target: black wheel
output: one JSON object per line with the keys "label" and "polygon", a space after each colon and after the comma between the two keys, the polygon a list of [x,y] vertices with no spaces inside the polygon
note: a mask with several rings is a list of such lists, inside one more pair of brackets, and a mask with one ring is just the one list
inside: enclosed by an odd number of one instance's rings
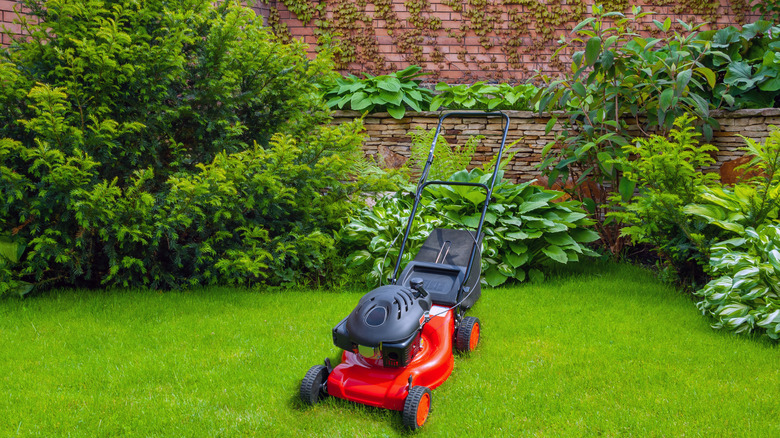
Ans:
{"label": "black wheel", "polygon": [[474,317],[464,317],[459,327],[456,332],[456,350],[464,353],[473,351],[478,345],[480,337],[480,322],[478,318]]}
{"label": "black wheel", "polygon": [[413,386],[409,392],[405,401],[403,412],[403,422],[404,426],[412,430],[416,430],[424,425],[428,417],[431,407],[432,398],[430,389],[423,386]]}
{"label": "black wheel", "polygon": [[322,365],[315,365],[309,369],[302,381],[299,392],[300,397],[304,404],[310,405],[314,405],[326,395],[325,386],[328,375],[328,371],[326,367]]}

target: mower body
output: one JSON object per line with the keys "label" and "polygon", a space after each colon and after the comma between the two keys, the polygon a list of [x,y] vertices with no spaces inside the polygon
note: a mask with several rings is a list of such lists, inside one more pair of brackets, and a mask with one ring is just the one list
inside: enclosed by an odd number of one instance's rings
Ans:
{"label": "mower body", "polygon": [[399,367],[386,367],[382,358],[368,358],[358,352],[343,350],[341,363],[329,374],[327,381],[327,391],[328,395],[368,405],[402,412],[410,386],[423,386],[433,389],[441,385],[451,374],[454,364],[453,354],[454,310],[434,305],[431,310],[431,314],[436,314],[422,328],[419,349],[407,365]]}

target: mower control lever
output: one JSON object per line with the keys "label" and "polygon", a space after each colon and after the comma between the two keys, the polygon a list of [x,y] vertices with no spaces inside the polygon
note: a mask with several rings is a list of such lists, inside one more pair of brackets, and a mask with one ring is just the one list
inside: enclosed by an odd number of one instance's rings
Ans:
{"label": "mower control lever", "polygon": [[410,287],[418,293],[417,298],[424,298],[428,296],[428,294],[425,290],[423,286],[423,279],[417,277],[413,277],[415,278],[410,279]]}

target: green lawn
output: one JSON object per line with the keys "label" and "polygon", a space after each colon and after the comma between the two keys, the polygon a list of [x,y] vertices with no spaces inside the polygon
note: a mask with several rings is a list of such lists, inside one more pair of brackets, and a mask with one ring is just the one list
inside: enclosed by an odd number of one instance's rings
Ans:
{"label": "green lawn", "polygon": [[[222,288],[185,292],[60,292],[25,300],[0,300],[0,436],[298,436],[404,436],[399,414],[331,399],[307,409],[297,401],[298,385],[306,370],[328,355],[335,360],[339,352],[331,345],[330,328],[350,311],[362,292],[331,293],[307,291],[269,292]],[[475,354],[457,358],[451,379],[433,392],[433,412],[419,436],[623,436],[780,437],[780,351],[770,344],[712,331],[688,298],[639,269],[627,266],[583,264],[542,284],[487,290],[470,314],[481,318],[483,339]]]}

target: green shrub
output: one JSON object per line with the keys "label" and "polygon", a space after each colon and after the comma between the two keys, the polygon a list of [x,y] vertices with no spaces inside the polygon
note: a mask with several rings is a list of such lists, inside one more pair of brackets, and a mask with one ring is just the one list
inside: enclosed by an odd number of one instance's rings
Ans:
{"label": "green shrub", "polygon": [[[492,201],[486,214],[482,255],[483,281],[492,286],[498,286],[509,280],[523,281],[529,276],[533,281],[545,278],[541,269],[550,264],[578,261],[581,256],[593,256],[598,255],[584,245],[599,238],[589,227],[593,223],[575,201],[558,202],[563,194],[526,183],[514,184],[501,180],[495,187]],[[393,270],[413,200],[401,191],[394,196],[381,199],[373,209],[364,210],[345,227],[341,239],[351,251],[348,261],[352,267],[365,267],[368,271],[368,283],[375,285],[386,281]],[[403,265],[412,259],[434,228],[477,229],[485,196],[484,190],[463,186],[429,186],[412,228],[402,262]],[[459,171],[447,179],[455,181],[488,183],[493,174],[478,168],[471,171]]]}
{"label": "green shrub", "polygon": [[[675,118],[686,113],[695,115],[707,138],[718,123],[709,115],[710,106],[700,88],[704,83],[714,86],[715,73],[703,64],[702,57],[707,51],[707,43],[702,43],[696,30],[700,27],[682,23],[685,33],[673,32],[670,19],[653,22],[659,33],[658,37],[643,37],[638,34],[638,20],[649,14],[634,6],[630,17],[618,12],[604,12],[598,5],[594,10],[594,16],[583,21],[574,28],[575,37],[561,46],[568,47],[575,44],[582,49],[573,54],[571,72],[557,81],[541,76],[547,85],[537,96],[539,111],[565,110],[566,114],[562,133],[544,148],[539,166],[547,175],[550,186],[560,180],[564,187],[569,179],[574,184],[569,194],[582,200],[596,218],[610,218],[606,214],[614,207],[608,201],[610,191],[618,191],[625,202],[635,190],[633,184],[623,176],[621,164],[613,164],[624,157],[622,147],[629,144],[628,127],[631,123],[644,132],[654,131],[664,135],[672,128]],[[618,254],[623,246],[618,227],[608,219],[599,224],[602,241]],[[589,195],[583,195],[579,187],[589,183]],[[558,119],[553,117],[547,127],[548,132]]]}
{"label": "green shrub", "polygon": [[336,79],[336,84],[325,93],[325,98],[330,108],[349,109],[357,111],[376,112],[387,111],[394,119],[401,119],[405,114],[407,106],[415,111],[422,111],[428,109],[432,96],[431,91],[420,86],[421,81],[413,79],[428,73],[420,73],[421,67],[412,66],[389,75],[373,76],[364,72],[365,79],[360,79],[353,75]]}
{"label": "green shrub", "polygon": [[718,176],[714,173],[702,173],[700,169],[715,163],[710,153],[718,150],[713,145],[700,145],[696,138],[702,136],[691,127],[692,117],[685,115],[675,119],[675,126],[666,137],[655,135],[645,139],[637,139],[636,144],[623,146],[623,152],[632,159],[625,158],[616,161],[622,165],[625,177],[637,185],[637,193],[626,203],[618,196],[613,197],[613,201],[621,206],[622,210],[608,213],[622,224],[621,235],[630,237],[634,243],[649,243],[658,251],[661,258],[673,271],[689,270],[703,257],[698,246],[703,239],[701,219],[694,218],[685,212],[685,207],[694,202],[702,189],[714,185]]}
{"label": "green shrub", "polygon": [[11,264],[11,277],[43,287],[55,284],[170,287],[212,283],[281,282],[319,280],[338,267],[334,236],[344,216],[357,206],[358,195],[382,178],[356,178],[361,156],[361,122],[332,127],[316,83],[334,75],[328,58],[309,59],[302,43],[280,44],[252,10],[233,2],[148,2],[83,0],[67,2],[25,2],[42,21],[23,25],[30,37],[19,39],[2,52],[0,67],[0,144],[0,230],[27,247],[18,263]]}
{"label": "green shrub", "polygon": [[741,31],[732,26],[713,31],[705,32],[701,35],[713,49],[702,60],[705,65],[714,71],[721,80],[714,87],[704,83],[700,84],[701,89],[708,94],[708,98],[715,106],[732,109],[777,107],[780,103],[780,26],[767,21],[759,21],[743,26]]}
{"label": "green shrub", "polygon": [[689,205],[684,209],[687,214],[693,215],[737,236],[742,236],[747,227],[757,229],[763,225],[776,222],[780,216],[780,130],[774,126],[770,126],[770,135],[763,143],[743,137],[747,144],[742,150],[751,157],[750,161],[736,169],[747,173],[750,178],[737,184],[732,188],[721,186],[703,188],[697,199],[697,203]]}
{"label": "green shrub", "polygon": [[434,97],[431,103],[431,111],[436,111],[442,106],[452,110],[532,110],[531,100],[538,93],[538,88],[531,84],[524,84],[513,86],[505,83],[497,84],[487,84],[483,82],[477,82],[471,85],[451,85],[441,82],[435,87],[440,93]]}

